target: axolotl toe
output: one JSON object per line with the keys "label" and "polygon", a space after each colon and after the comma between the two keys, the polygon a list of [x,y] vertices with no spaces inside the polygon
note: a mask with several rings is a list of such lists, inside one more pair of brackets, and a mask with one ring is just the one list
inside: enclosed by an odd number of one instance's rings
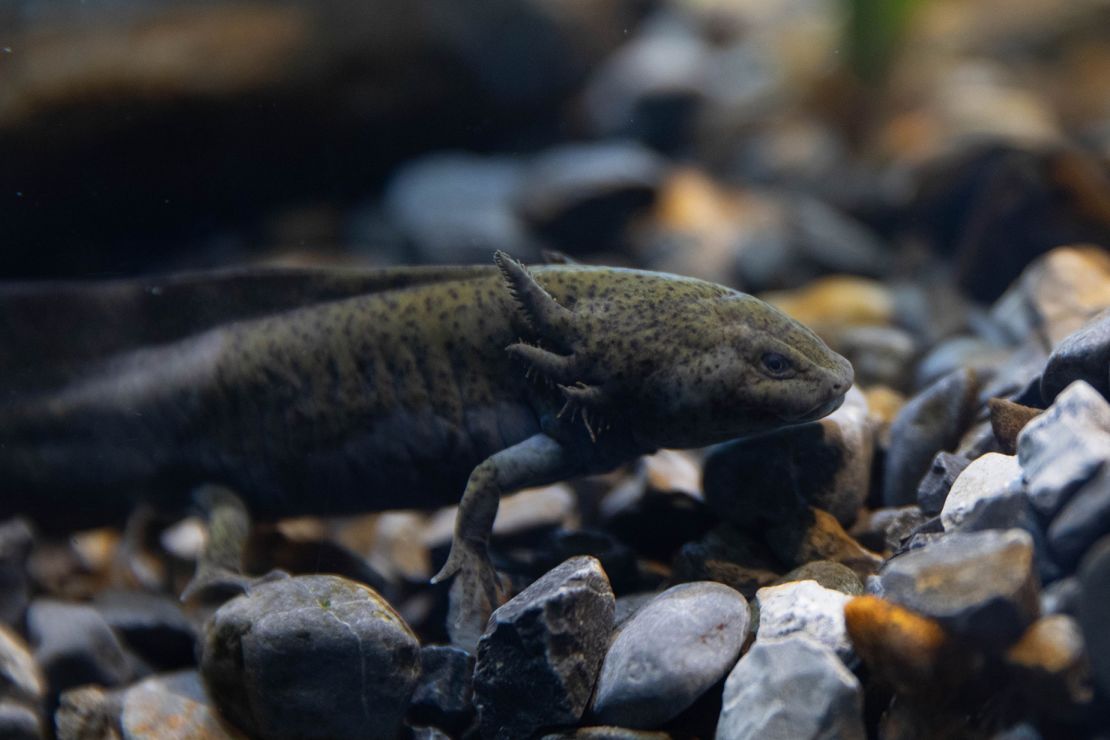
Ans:
{"label": "axolotl toe", "polygon": [[510,492],[611,468],[660,447],[693,448],[820,418],[838,408],[853,381],[852,366],[805,327],[755,297],[701,280],[638,270],[568,264],[525,267],[501,252],[490,268],[403,268],[381,271],[361,282],[356,294],[222,322],[151,346],[134,347],[89,361],[58,387],[0,406],[0,478],[8,485],[0,507],[42,520],[63,514],[75,523],[92,524],[115,515],[137,495],[173,505],[176,493],[199,483],[223,483],[238,492],[254,516],[264,518],[436,507],[460,502],[451,555],[435,580],[463,573],[465,600],[495,602],[497,581],[485,550],[500,497]]}

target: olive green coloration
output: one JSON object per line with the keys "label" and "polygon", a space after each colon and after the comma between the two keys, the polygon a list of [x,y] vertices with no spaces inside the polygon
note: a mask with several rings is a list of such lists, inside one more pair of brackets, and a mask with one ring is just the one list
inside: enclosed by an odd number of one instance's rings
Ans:
{"label": "olive green coloration", "polygon": [[238,491],[254,516],[327,515],[401,508],[431,508],[461,501],[454,546],[439,579],[464,570],[471,599],[478,590],[492,599],[496,585],[485,546],[501,494],[605,469],[661,447],[696,447],[819,418],[838,408],[852,381],[852,367],[806,328],[752,296],[702,281],[646,271],[564,264],[527,268],[499,253],[496,268],[402,268],[379,273],[379,290],[234,320],[87,363],[58,387],[1,408],[0,415],[0,480],[6,481],[5,507],[42,519],[61,513],[86,525],[115,515],[136,495],[168,504],[192,485],[218,482]]}

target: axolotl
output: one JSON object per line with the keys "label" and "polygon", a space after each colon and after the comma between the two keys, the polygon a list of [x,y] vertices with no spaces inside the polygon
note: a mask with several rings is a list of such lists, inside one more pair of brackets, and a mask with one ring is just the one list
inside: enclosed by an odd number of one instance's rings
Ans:
{"label": "axolotl", "polygon": [[516,490],[606,470],[660,448],[694,448],[820,418],[838,408],[853,381],[852,366],[807,328],[758,298],[719,285],[680,276],[630,269],[563,264],[526,267],[501,252],[490,267],[388,269],[359,284],[360,293],[226,322],[150,346],[135,347],[97,359],[56,387],[5,399],[0,406],[0,511],[91,526],[118,515],[140,497],[159,505],[180,505],[192,484],[219,482],[236,491],[254,517],[264,518],[430,508],[459,503],[452,546],[436,582],[460,573],[463,599],[494,603],[498,582],[486,549],[499,498]]}

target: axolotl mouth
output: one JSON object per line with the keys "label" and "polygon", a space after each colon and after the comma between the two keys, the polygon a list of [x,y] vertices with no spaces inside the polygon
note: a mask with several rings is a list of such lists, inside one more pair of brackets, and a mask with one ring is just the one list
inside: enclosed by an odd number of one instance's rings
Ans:
{"label": "axolotl mouth", "polygon": [[789,422],[793,425],[815,421],[821,419],[837,410],[844,402],[847,393],[823,401],[811,409],[798,415],[779,415],[782,420]]}

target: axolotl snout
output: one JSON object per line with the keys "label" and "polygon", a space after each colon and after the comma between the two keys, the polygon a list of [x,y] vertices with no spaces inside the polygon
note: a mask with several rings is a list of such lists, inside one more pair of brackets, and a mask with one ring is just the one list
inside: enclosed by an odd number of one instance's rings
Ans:
{"label": "axolotl snout", "polygon": [[383,271],[379,290],[225,323],[164,343],[102,358],[59,388],[0,407],[0,508],[46,520],[60,511],[91,524],[119,510],[120,498],[138,494],[159,503],[176,503],[177,492],[201,482],[221,482],[239,492],[251,513],[264,518],[441,506],[460,501],[450,558],[435,580],[462,573],[461,590],[470,601],[494,600],[497,581],[485,550],[500,496],[517,490],[607,469],[662,447],[697,447],[820,418],[839,407],[854,378],[851,366],[805,327],[759,299],[712,283],[646,271],[577,265],[524,266],[499,252],[496,267]]}

